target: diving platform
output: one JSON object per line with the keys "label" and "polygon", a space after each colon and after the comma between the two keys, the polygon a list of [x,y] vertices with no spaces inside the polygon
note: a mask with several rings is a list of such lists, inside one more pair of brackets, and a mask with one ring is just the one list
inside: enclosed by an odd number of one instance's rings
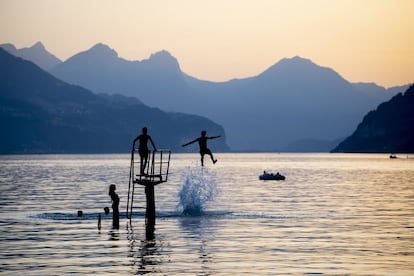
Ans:
{"label": "diving platform", "polygon": [[134,208],[134,196],[139,185],[145,187],[146,201],[146,214],[145,218],[146,230],[146,236],[147,240],[152,240],[154,236],[156,214],[155,209],[155,198],[154,187],[157,185],[168,181],[169,167],[171,156],[171,150],[160,150],[149,152],[147,158],[143,158],[139,153],[137,149],[133,149],[131,155],[130,174],[129,181],[127,205],[126,216],[128,218],[132,221],[132,216]]}

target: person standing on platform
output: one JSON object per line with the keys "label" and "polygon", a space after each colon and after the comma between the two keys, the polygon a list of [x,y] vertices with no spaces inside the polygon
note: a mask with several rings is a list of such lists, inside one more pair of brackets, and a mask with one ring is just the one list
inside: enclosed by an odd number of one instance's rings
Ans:
{"label": "person standing on platform", "polygon": [[140,174],[143,175],[145,174],[145,169],[147,165],[149,153],[148,145],[147,145],[149,140],[150,141],[155,152],[156,151],[157,151],[156,147],[150,135],[147,134],[148,130],[145,126],[143,129],[142,127],[142,134],[141,134],[134,139],[133,144],[133,152],[135,149],[135,144],[138,140],[139,142],[138,150],[140,157]]}

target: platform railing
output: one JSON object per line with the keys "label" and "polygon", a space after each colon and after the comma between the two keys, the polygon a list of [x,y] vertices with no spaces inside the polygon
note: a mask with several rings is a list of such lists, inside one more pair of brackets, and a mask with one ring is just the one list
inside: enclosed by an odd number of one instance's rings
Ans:
{"label": "platform railing", "polygon": [[161,150],[153,151],[148,154],[148,158],[146,163],[144,164],[141,162],[145,162],[140,156],[137,149],[134,149],[131,153],[130,175],[129,180],[128,194],[126,216],[131,219],[132,213],[135,190],[135,184],[138,184],[146,186],[153,186],[167,181],[168,179],[170,159],[171,159],[171,150]]}

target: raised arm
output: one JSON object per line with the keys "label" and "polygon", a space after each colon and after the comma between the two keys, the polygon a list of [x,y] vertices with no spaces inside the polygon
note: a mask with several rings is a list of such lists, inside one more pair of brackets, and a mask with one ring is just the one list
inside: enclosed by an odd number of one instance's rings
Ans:
{"label": "raised arm", "polygon": [[195,139],[187,143],[182,145],[182,147],[184,147],[191,144],[196,142],[198,139],[199,138]]}
{"label": "raised arm", "polygon": [[207,137],[207,139],[213,139],[221,137],[220,134],[219,136],[215,136]]}

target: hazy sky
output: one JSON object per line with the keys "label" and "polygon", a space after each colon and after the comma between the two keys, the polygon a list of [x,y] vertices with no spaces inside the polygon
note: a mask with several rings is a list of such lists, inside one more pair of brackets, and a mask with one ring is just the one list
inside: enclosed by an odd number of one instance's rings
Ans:
{"label": "hazy sky", "polygon": [[414,0],[225,0],[147,0],[0,0],[0,43],[13,43],[17,48],[28,47],[40,40],[50,52],[63,60],[100,42],[105,43],[118,52],[121,57],[131,60],[147,59],[154,52],[165,49],[178,59],[182,70],[192,76],[205,80],[220,81],[257,75],[282,58],[297,56],[307,58],[322,66],[330,67],[352,82],[373,82],[387,87],[414,82]]}

